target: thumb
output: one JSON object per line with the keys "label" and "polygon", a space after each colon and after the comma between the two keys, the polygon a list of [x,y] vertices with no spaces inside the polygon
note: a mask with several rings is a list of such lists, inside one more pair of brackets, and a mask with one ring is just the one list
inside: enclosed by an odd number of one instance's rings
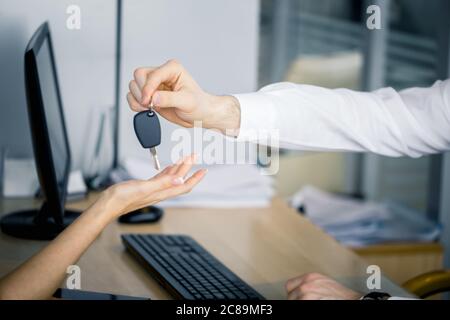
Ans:
{"label": "thumb", "polygon": [[192,111],[196,106],[194,94],[187,92],[160,91],[156,91],[153,95],[152,100],[153,106],[159,108],[176,108],[182,110],[180,111],[188,112]]}

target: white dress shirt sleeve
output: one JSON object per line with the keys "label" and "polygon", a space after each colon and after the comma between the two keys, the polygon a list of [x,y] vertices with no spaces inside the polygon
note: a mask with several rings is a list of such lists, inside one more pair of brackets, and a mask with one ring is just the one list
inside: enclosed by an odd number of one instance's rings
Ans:
{"label": "white dress shirt sleeve", "polygon": [[414,88],[398,92],[391,88],[386,88],[370,93],[358,92],[346,89],[328,89],[307,85],[298,85],[290,83],[280,83],[268,86],[255,93],[235,95],[241,105],[241,122],[238,140],[250,140],[258,143],[255,132],[268,130],[279,133],[280,147],[308,151],[336,151],[369,152],[394,157],[405,156],[416,157],[450,150],[450,79],[443,82],[439,81],[429,88]]}

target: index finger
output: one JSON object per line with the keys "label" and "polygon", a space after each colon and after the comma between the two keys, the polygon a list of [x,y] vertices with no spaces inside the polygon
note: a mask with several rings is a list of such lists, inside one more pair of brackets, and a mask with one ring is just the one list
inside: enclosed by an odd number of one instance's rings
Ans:
{"label": "index finger", "polygon": [[159,87],[160,85],[165,84],[171,85],[175,83],[178,79],[182,71],[182,66],[177,61],[173,60],[169,60],[169,61],[152,71],[147,74],[147,78],[145,84],[142,89],[142,96],[141,105],[149,105],[151,101],[151,98],[154,93]]}
{"label": "index finger", "polygon": [[155,67],[142,67],[135,70],[133,75],[134,77],[134,79],[138,85],[139,89],[142,90],[146,83],[148,74],[155,70],[157,68]]}

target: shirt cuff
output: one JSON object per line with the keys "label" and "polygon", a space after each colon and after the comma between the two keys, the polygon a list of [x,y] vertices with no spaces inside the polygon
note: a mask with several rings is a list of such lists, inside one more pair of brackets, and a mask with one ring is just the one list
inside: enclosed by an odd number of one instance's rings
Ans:
{"label": "shirt cuff", "polygon": [[273,130],[279,130],[278,124],[278,116],[270,95],[260,92],[255,93],[239,94],[233,96],[239,101],[241,117],[239,134],[236,139],[239,141],[256,141],[261,134],[262,133],[266,134]]}
{"label": "shirt cuff", "polygon": [[391,297],[387,300],[397,301],[398,300],[419,300],[421,299],[409,297]]}

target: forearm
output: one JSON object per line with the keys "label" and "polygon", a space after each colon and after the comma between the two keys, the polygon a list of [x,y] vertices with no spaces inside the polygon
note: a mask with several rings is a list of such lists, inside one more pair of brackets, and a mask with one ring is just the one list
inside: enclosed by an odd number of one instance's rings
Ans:
{"label": "forearm", "polygon": [[64,278],[68,266],[74,264],[110,222],[122,215],[188,192],[203,179],[207,170],[197,170],[191,177],[186,178],[195,161],[195,155],[184,158],[176,164],[167,167],[154,177],[148,180],[131,180],[117,184],[104,191],[96,202],[54,240],[49,245],[4,278],[0,280],[0,299],[49,299]]}
{"label": "forearm", "polygon": [[447,96],[442,92],[447,92],[450,86],[448,81],[426,89],[415,89],[398,93],[388,88],[370,94],[343,89],[333,90],[311,86],[282,83],[263,88],[260,92],[241,95],[236,95],[240,108],[239,140],[249,140],[259,142],[255,137],[260,130],[278,133],[281,147],[306,151],[334,151],[371,152],[388,156],[409,156],[413,157],[440,152],[450,148],[450,115]]}
{"label": "forearm", "polygon": [[[366,93],[343,89],[334,90],[306,85],[298,85],[291,83],[280,83],[263,88],[261,92],[224,97],[210,95],[203,91],[178,61],[171,60],[156,68],[140,68],[135,71],[127,97],[130,107],[137,112],[147,110],[151,103],[157,112],[171,122],[188,128],[196,126],[196,122],[201,121],[203,128],[216,129],[229,136],[236,137],[240,140],[271,144],[271,146],[309,151],[332,151],[371,152],[388,156],[408,156],[415,157],[450,150],[450,80],[436,83],[433,87],[424,89],[414,88],[408,91],[398,92],[389,87],[372,93]],[[162,86],[166,90],[157,90]]]}
{"label": "forearm", "polygon": [[49,299],[55,291],[61,284],[66,274],[66,270],[69,265],[75,264],[80,257],[98,236],[101,232],[112,219],[113,215],[106,201],[99,201],[86,211],[73,223],[53,241],[46,247],[0,281],[0,299]]}

